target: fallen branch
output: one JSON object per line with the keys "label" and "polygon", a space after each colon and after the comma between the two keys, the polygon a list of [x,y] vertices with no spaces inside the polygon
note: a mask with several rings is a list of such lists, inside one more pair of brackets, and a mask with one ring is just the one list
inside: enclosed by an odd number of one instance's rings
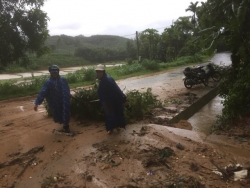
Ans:
{"label": "fallen branch", "polygon": [[31,163],[37,158],[35,157],[34,157],[28,161],[21,172],[18,174],[17,178],[21,177],[27,168],[27,167],[31,165]]}
{"label": "fallen branch", "polygon": [[231,175],[232,177],[232,173],[229,173],[225,170],[221,168],[217,165],[215,163],[213,160],[210,160],[213,165],[218,169],[218,171],[222,173],[223,178],[229,179],[230,177]]}
{"label": "fallen branch", "polygon": [[44,146],[38,146],[40,147],[35,147],[31,149],[27,152],[15,157],[12,159],[6,162],[0,163],[0,169],[8,166],[14,165],[20,162],[24,161],[25,158],[32,157],[32,156],[40,151],[43,151],[44,150]]}

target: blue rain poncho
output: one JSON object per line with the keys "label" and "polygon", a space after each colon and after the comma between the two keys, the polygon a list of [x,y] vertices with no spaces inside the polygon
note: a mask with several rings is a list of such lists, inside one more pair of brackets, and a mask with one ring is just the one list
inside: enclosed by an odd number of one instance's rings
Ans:
{"label": "blue rain poncho", "polygon": [[46,99],[47,102],[51,111],[54,121],[54,122],[62,124],[65,126],[68,126],[70,118],[70,90],[67,82],[65,78],[59,76],[56,78],[50,77],[45,83],[43,87],[38,95],[37,99],[35,101],[35,105],[39,105]]}
{"label": "blue rain poncho", "polygon": [[105,73],[103,77],[99,80],[98,92],[98,96],[103,106],[105,113],[105,121],[106,131],[110,131],[115,128],[120,127],[125,128],[126,124],[125,118],[124,115],[124,109],[123,102],[126,97],[114,80],[114,79]]}

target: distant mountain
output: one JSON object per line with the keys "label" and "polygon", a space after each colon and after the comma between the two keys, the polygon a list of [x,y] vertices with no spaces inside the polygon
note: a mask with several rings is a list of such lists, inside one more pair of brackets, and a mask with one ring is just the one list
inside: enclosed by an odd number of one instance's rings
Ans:
{"label": "distant mountain", "polygon": [[82,47],[94,47],[113,48],[126,49],[126,44],[127,40],[132,40],[123,37],[110,35],[95,35],[88,37],[82,36],[84,35],[75,36],[75,37],[64,35],[57,35],[53,36],[49,36],[45,43],[46,46],[50,46],[51,48],[54,52],[73,51],[77,48]]}

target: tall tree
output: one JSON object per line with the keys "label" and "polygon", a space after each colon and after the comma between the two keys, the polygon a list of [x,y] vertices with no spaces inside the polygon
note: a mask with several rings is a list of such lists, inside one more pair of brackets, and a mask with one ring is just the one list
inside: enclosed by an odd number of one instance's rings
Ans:
{"label": "tall tree", "polygon": [[195,29],[196,25],[196,18],[197,6],[199,2],[197,0],[195,3],[191,2],[189,6],[186,10],[187,11],[185,12],[190,11],[193,13],[192,20],[191,20],[194,26]]}
{"label": "tall tree", "polygon": [[[161,47],[160,54],[161,60],[163,60],[165,55],[165,61],[170,61],[176,58],[179,54],[181,50],[183,50],[182,51],[181,55],[193,55],[197,50],[195,52],[194,48],[188,49],[188,47],[187,46],[185,50],[181,48],[183,48],[188,40],[192,37],[193,33],[193,28],[192,24],[189,19],[189,17],[179,17],[173,24],[170,28],[166,28],[162,34],[161,37]],[[192,51],[193,49],[193,53],[189,53]]]}
{"label": "tall tree", "polygon": [[141,55],[145,58],[152,60],[156,58],[158,53],[158,46],[160,38],[160,35],[159,35],[157,30],[153,29],[146,29],[141,33],[139,38],[140,42],[140,55]]}
{"label": "tall tree", "polygon": [[220,95],[225,98],[224,103],[223,113],[224,117],[230,118],[234,119],[240,117],[240,115],[248,109],[249,109],[250,99],[250,87],[249,83],[250,77],[250,42],[249,44],[250,38],[250,0],[207,0],[206,4],[207,12],[206,16],[209,18],[214,25],[208,28],[204,28],[200,33],[210,37],[206,39],[211,41],[210,49],[213,49],[213,46],[215,46],[217,40],[223,36],[224,40],[230,48],[231,54],[232,66],[229,72],[228,72],[221,85]]}
{"label": "tall tree", "polygon": [[35,53],[39,56],[45,53],[49,48],[44,46],[44,43],[48,36],[47,24],[48,18],[46,13],[41,10],[45,0],[0,0],[0,62],[0,66],[4,68],[7,64],[15,62],[28,62],[19,60],[27,60],[26,52],[30,52]]}
{"label": "tall tree", "polygon": [[135,60],[137,55],[137,53],[135,45],[135,41],[130,39],[128,39],[126,45],[127,57],[128,59]]}

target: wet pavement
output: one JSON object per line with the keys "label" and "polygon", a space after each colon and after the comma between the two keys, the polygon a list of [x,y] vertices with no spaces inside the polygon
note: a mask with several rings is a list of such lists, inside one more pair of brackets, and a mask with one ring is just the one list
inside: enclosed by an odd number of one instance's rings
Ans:
{"label": "wet pavement", "polygon": [[[218,115],[221,115],[223,106],[222,102],[223,100],[221,97],[217,96],[212,100],[199,111],[190,118],[189,117],[188,122],[190,122],[193,128],[196,132],[203,133],[207,135],[209,134],[213,125],[215,125],[217,118]],[[228,53],[217,53],[211,60],[211,61],[218,65],[223,66],[227,66],[231,65],[230,54]]]}
{"label": "wet pavement", "polygon": [[219,115],[221,115],[223,104],[221,103],[223,99],[221,97],[217,96],[212,100],[200,110],[190,118],[189,117],[188,122],[190,122],[192,126],[194,131],[199,132],[201,132],[207,135],[209,134],[212,126],[216,123],[217,117]]}

